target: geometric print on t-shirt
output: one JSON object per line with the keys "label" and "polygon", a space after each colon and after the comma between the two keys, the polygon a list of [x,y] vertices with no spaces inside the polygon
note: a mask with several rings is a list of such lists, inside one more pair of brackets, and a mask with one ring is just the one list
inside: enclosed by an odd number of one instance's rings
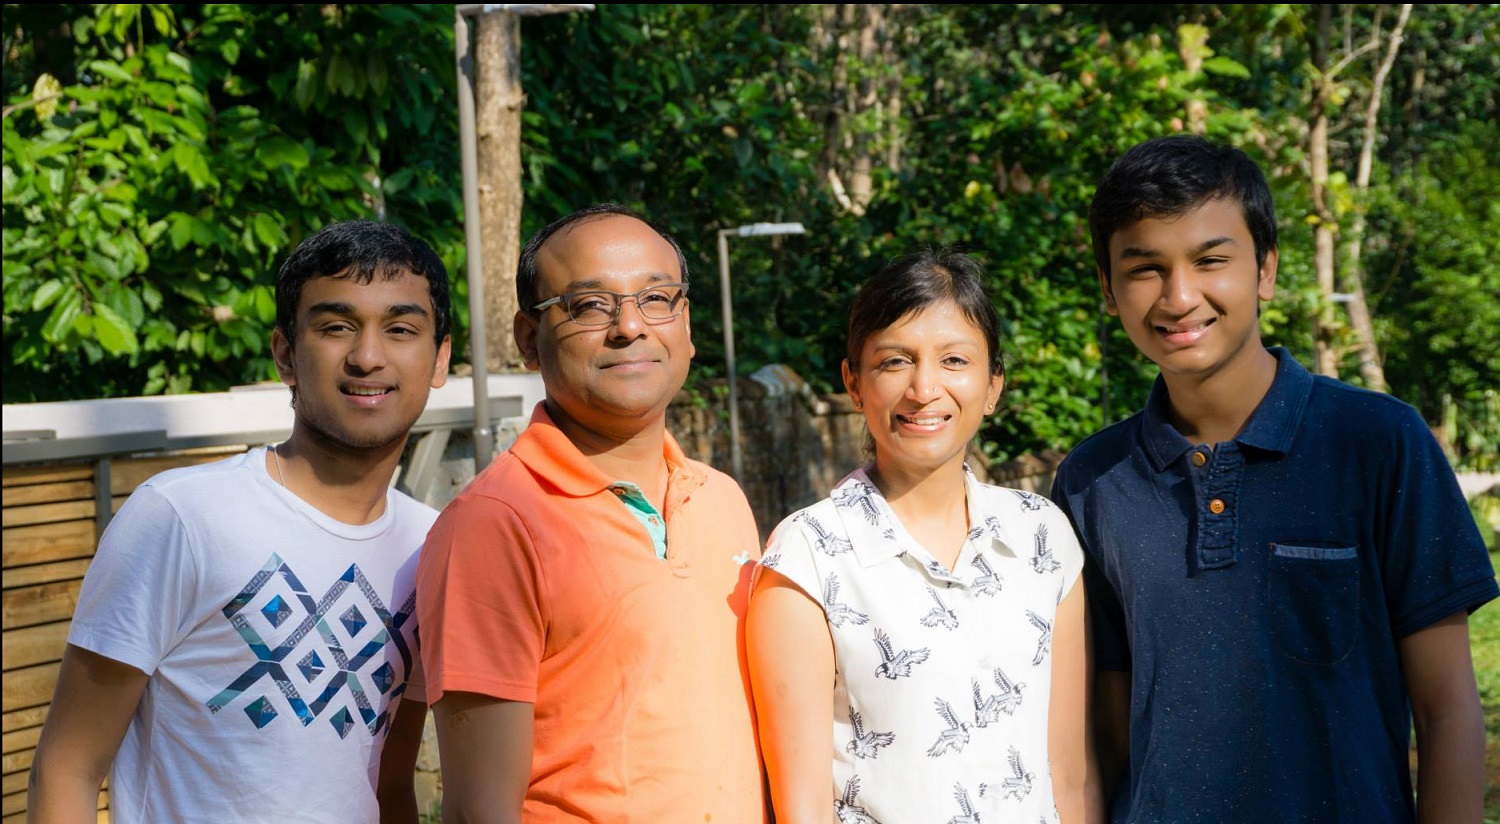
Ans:
{"label": "geometric print on t-shirt", "polygon": [[[275,689],[305,727],[324,715],[342,739],[360,723],[374,736],[389,722],[389,700],[403,693],[412,662],[411,629],[414,625],[415,592],[392,614],[356,565],[351,565],[322,596],[314,597],[278,555],[274,555],[222,611],[256,657],[256,661],[206,704],[213,714],[234,703],[242,703],[244,712],[258,729],[277,719],[279,702],[263,691]],[[390,644],[399,652],[402,672],[397,672],[383,653]],[[383,709],[376,712],[372,694]]]}

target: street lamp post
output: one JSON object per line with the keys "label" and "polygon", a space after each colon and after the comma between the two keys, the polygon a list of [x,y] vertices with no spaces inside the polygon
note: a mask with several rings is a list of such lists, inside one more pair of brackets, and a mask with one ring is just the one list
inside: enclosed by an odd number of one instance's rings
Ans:
{"label": "street lamp post", "polygon": [[802,234],[806,231],[801,223],[756,223],[732,228],[719,230],[717,243],[720,272],[721,306],[725,351],[726,368],[729,390],[730,443],[732,473],[736,481],[743,483],[744,479],[743,473],[733,328],[733,322],[728,249],[728,236],[746,237]]}
{"label": "street lamp post", "polygon": [[[460,151],[470,317],[470,339],[474,412],[473,443],[476,474],[484,469],[494,456],[495,440],[489,413],[488,366],[485,289],[481,236],[482,232],[479,198],[475,91],[476,67],[467,18],[500,12],[526,16],[594,9],[594,4],[456,4],[455,9],[455,53],[458,93]],[[487,70],[519,72],[519,41],[509,41],[500,66],[490,66]],[[520,181],[514,181],[514,191],[520,195]],[[510,149],[519,152],[519,142]]]}

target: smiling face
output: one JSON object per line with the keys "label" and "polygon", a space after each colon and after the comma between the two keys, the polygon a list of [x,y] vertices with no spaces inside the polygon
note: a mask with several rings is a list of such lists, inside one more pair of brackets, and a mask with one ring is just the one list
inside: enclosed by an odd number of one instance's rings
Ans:
{"label": "smiling face", "polygon": [[1128,337],[1145,356],[1157,364],[1168,379],[1185,378],[1200,380],[1253,363],[1265,353],[1259,334],[1258,303],[1273,297],[1277,265],[1277,250],[1269,249],[1263,262],[1257,266],[1254,243],[1238,202],[1230,198],[1211,199],[1176,217],[1148,217],[1119,230],[1109,238],[1108,251],[1111,275],[1099,274],[1108,312],[1119,317]]}
{"label": "smiling face", "polygon": [[874,442],[877,468],[882,474],[895,475],[962,465],[969,444],[997,402],[1004,380],[991,372],[989,347],[984,334],[953,300],[941,300],[909,314],[866,338],[859,352],[857,363],[843,362],[844,381],[852,400],[862,411]]}
{"label": "smiling face", "polygon": [[[524,307],[516,314],[514,335],[529,368],[541,371],[551,412],[564,431],[576,436],[575,424],[593,433],[617,436],[627,431],[664,424],[665,410],[685,381],[695,351],[691,339],[689,309],[685,304],[680,315],[662,320],[647,320],[635,300],[626,300],[612,324],[585,327],[572,320],[564,306],[555,303],[534,314]],[[673,246],[647,224],[630,216],[612,214],[580,221],[551,236],[538,251],[536,295],[539,302],[571,292],[596,289],[631,294],[657,284],[677,283],[682,280],[678,256]]]}
{"label": "smiling face", "polygon": [[273,353],[280,378],[294,389],[296,428],[311,436],[345,449],[379,449],[405,443],[409,430],[425,408],[430,390],[446,382],[451,341],[435,341],[433,309],[427,279],[405,273],[394,279],[379,278],[364,284],[342,277],[316,277],[303,284],[294,325],[295,347],[278,328],[272,334]]}

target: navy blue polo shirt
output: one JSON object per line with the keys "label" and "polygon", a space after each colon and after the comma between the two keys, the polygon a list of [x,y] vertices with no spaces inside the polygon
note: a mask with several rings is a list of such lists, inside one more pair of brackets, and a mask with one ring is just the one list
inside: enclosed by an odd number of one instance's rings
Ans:
{"label": "navy blue polo shirt", "polygon": [[1312,375],[1282,348],[1272,348],[1279,363],[1273,384],[1238,437],[1210,448],[1189,442],[1169,423],[1167,388],[1158,377],[1145,410],[1084,440],[1059,467],[1052,496],[1074,522],[1087,556],[1086,580],[1099,668],[1132,672],[1129,782],[1111,804],[1113,822],[1180,824],[1195,822],[1411,822],[1415,811],[1408,764],[1410,711],[1397,648],[1397,640],[1459,610],[1471,611],[1500,594],[1494,571],[1450,465],[1416,410],[1395,398]]}

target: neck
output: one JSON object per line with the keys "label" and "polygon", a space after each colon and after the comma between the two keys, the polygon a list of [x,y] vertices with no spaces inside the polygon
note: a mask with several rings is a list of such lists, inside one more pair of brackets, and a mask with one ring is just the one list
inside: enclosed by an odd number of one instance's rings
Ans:
{"label": "neck", "polygon": [[935,559],[952,570],[960,553],[969,528],[966,489],[961,457],[934,469],[915,469],[882,464],[877,454],[872,480],[910,535],[929,550]]}
{"label": "neck", "polygon": [[356,449],[335,443],[306,429],[296,422],[291,437],[275,447],[268,457],[268,471],[289,491],[328,516],[343,523],[366,524],[378,519],[385,511],[387,491],[405,448],[404,438],[382,448]]}
{"label": "neck", "polygon": [[559,406],[548,401],[545,408],[553,421],[590,463],[610,478],[631,482],[642,488],[654,502],[661,498],[662,477],[666,470],[665,453],[666,430],[664,413],[637,419],[613,421],[607,426],[583,422],[566,414]]}
{"label": "neck", "polygon": [[1257,346],[1241,359],[1203,378],[1163,374],[1169,396],[1169,416],[1174,427],[1192,442],[1212,445],[1231,440],[1239,434],[1274,382],[1277,366],[1275,356],[1261,346]]}

